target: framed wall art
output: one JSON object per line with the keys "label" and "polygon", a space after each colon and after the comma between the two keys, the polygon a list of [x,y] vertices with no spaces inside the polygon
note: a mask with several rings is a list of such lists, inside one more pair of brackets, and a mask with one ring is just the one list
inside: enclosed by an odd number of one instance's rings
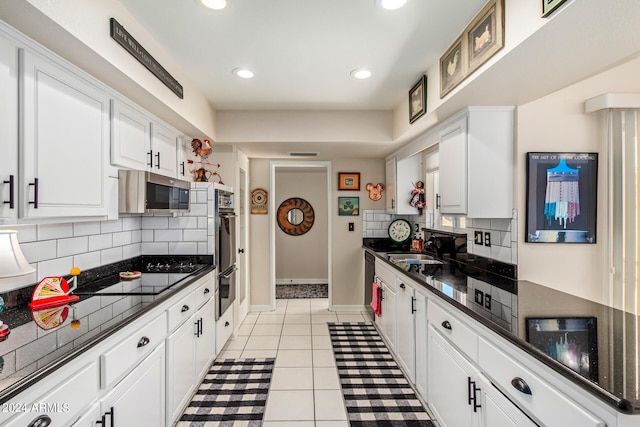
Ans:
{"label": "framed wall art", "polygon": [[462,37],[459,37],[440,59],[440,98],[442,98],[457,86],[466,76],[466,66],[465,62],[466,52]]}
{"label": "framed wall art", "polygon": [[542,11],[541,16],[543,17],[547,17],[554,12],[557,8],[563,4],[567,0],[541,0],[542,3],[541,8]]}
{"label": "framed wall art", "polygon": [[468,74],[470,74],[483,64],[504,46],[504,0],[491,0],[480,12],[469,25],[465,31],[465,38],[468,48]]}
{"label": "framed wall art", "polygon": [[359,216],[359,197],[338,197],[338,212],[339,216]]}
{"label": "framed wall art", "polygon": [[425,114],[427,109],[426,104],[426,84],[427,80],[424,74],[415,84],[409,92],[409,122],[412,123]]}
{"label": "framed wall art", "polygon": [[343,191],[360,191],[360,173],[354,172],[339,172],[338,175],[338,190]]}
{"label": "framed wall art", "polygon": [[525,242],[538,243],[596,243],[597,174],[598,153],[571,153],[529,152],[527,156],[527,191],[525,237]]}

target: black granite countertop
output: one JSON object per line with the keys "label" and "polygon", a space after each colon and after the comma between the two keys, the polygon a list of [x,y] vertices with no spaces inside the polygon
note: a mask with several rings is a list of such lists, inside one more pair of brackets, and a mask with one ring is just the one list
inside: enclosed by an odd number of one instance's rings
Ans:
{"label": "black granite countertop", "polygon": [[638,363],[640,345],[636,338],[640,328],[640,317],[528,281],[520,280],[480,268],[474,262],[473,256],[467,254],[461,259],[442,258],[443,266],[411,266],[407,271],[407,265],[399,265],[389,262],[387,253],[402,252],[402,248],[389,251],[363,244],[364,248],[389,265],[411,278],[455,307],[497,333],[620,412],[631,414],[640,414],[640,392],[635,380],[640,374]]}
{"label": "black granite countertop", "polygon": [[[133,259],[81,273],[77,292],[80,300],[58,307],[34,312],[27,306],[33,287],[3,295],[9,308],[0,313],[0,320],[10,328],[9,335],[0,339],[0,403],[4,403],[25,389],[123,327],[137,319],[176,293],[181,291],[214,269],[210,257],[194,257],[195,264],[186,271],[146,271],[140,279],[125,282],[119,280],[118,271],[145,270],[144,265],[152,260],[155,266],[159,257],[146,258],[138,257]],[[172,258],[164,257],[161,263],[172,262]],[[154,288],[150,292],[145,284]]]}

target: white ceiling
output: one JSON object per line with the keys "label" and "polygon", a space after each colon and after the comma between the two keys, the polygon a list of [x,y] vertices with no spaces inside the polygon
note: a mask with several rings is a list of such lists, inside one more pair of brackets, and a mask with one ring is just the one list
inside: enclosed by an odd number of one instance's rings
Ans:
{"label": "white ceiling", "polygon": [[[386,11],[376,6],[373,0],[228,0],[228,7],[220,12],[204,8],[197,0],[120,0],[123,4],[174,58],[183,65],[189,77],[206,95],[217,110],[294,110],[391,110],[406,98],[408,91],[419,77],[435,63],[465,26],[482,7],[486,0],[411,0],[400,10]],[[373,69],[373,78],[360,81],[350,76],[350,72],[359,66]],[[231,75],[234,67],[250,67],[256,74],[250,81]]]}

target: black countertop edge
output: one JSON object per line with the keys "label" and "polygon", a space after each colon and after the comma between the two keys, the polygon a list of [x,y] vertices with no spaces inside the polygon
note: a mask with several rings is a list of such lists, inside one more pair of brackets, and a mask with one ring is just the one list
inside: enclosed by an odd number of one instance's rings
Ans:
{"label": "black countertop edge", "polygon": [[176,291],[167,295],[163,296],[152,302],[152,303],[112,326],[76,348],[58,358],[13,384],[9,386],[0,393],[0,404],[5,403],[42,379],[65,365],[69,362],[90,349],[97,344],[119,331],[122,327],[127,326],[154,309],[160,304],[166,301],[215,269],[214,265],[208,265],[196,272],[183,284],[176,288]]}
{"label": "black countertop edge", "polygon": [[[635,405],[627,399],[620,398],[610,393],[585,377],[558,362],[541,351],[522,340],[488,319],[471,310],[462,304],[434,288],[416,275],[410,275],[413,279],[427,290],[444,300],[461,311],[537,359],[544,364],[618,411],[625,414],[640,414],[640,405]],[[397,270],[402,274],[407,275],[406,271],[391,263],[379,253],[369,247],[363,245],[364,249],[370,252],[390,266]]]}

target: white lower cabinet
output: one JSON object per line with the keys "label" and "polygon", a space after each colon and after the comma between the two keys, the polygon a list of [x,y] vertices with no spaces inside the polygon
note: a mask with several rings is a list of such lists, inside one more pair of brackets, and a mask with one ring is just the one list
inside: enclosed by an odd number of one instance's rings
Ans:
{"label": "white lower cabinet", "polygon": [[100,425],[117,427],[124,426],[148,426],[161,427],[165,426],[165,351],[164,344],[160,344],[149,356],[132,371],[101,400],[101,410]]}
{"label": "white lower cabinet", "polygon": [[380,282],[381,290],[381,316],[376,319],[379,320],[380,330],[388,345],[391,350],[395,351],[396,335],[396,293],[394,287],[385,282]]}
{"label": "white lower cabinet", "polygon": [[397,311],[396,320],[396,348],[395,352],[399,363],[404,370],[409,380],[415,384],[415,360],[416,356],[415,352],[416,348],[415,325],[415,285],[411,285],[412,282],[401,276],[396,278],[396,307]]}
{"label": "white lower cabinet", "polygon": [[430,325],[429,338],[429,375],[428,390],[430,407],[443,427],[535,427],[534,423],[495,388],[485,376],[438,332]]}
{"label": "white lower cabinet", "polygon": [[427,301],[427,297],[419,291],[416,290],[415,295],[415,357],[415,386],[418,392],[426,399],[428,398],[427,387],[427,366],[428,344]]}
{"label": "white lower cabinet", "polygon": [[182,324],[177,330],[166,339],[167,353],[167,425],[171,425],[182,412],[189,400],[194,389],[208,369],[214,357],[215,345],[215,300],[211,299]]}

